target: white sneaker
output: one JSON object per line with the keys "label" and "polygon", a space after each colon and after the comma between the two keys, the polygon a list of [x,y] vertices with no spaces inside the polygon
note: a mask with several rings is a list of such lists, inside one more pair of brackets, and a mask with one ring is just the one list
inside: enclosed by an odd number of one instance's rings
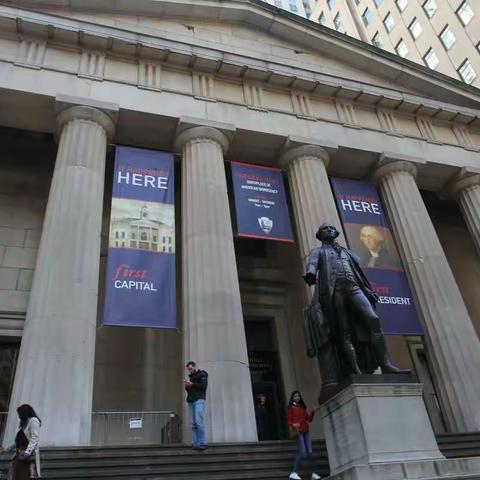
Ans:
{"label": "white sneaker", "polygon": [[300,476],[295,472],[292,472],[289,477],[289,479],[294,480],[302,480]]}
{"label": "white sneaker", "polygon": [[311,477],[311,480],[321,480],[321,477],[318,475],[314,473],[313,473]]}

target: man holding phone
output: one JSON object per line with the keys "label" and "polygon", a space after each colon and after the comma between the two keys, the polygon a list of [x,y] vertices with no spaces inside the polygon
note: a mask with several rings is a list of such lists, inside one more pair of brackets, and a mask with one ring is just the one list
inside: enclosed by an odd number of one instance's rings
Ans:
{"label": "man holding phone", "polygon": [[192,428],[192,449],[204,451],[207,447],[204,417],[206,394],[208,383],[208,373],[199,369],[194,361],[189,361],[186,366],[188,373],[188,379],[184,379],[184,383],[187,394],[187,402]]}

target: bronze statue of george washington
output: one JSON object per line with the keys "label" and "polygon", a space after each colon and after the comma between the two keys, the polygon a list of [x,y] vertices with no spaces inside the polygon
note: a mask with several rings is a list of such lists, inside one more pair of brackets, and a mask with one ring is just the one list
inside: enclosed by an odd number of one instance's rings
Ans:
{"label": "bronze statue of george washington", "polygon": [[376,310],[378,298],[359,265],[358,256],[335,241],[340,234],[332,224],[324,223],[319,228],[316,236],[323,244],[313,249],[310,254],[304,279],[309,286],[316,285],[313,303],[305,309],[305,330],[308,356],[318,356],[324,386],[335,384],[350,374],[373,373],[376,368],[380,367],[383,374],[399,374],[410,373],[410,370],[402,370],[391,363],[387,353],[385,339]]}

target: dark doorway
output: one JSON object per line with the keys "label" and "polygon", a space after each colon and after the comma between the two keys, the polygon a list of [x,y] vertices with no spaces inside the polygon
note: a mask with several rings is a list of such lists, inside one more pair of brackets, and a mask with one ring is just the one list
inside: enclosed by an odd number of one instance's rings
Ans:
{"label": "dark doorway", "polygon": [[[245,317],[245,323],[246,337],[254,399],[256,407],[257,427],[260,440],[276,440],[288,438],[285,423],[285,400],[277,341],[274,328],[274,319],[267,317]],[[266,402],[264,406],[260,405],[259,399],[261,395],[265,396]]]}
{"label": "dark doorway", "polygon": [[19,343],[0,342],[0,440],[2,440],[6,421],[7,415],[13,384],[16,367],[18,358],[19,348],[20,347]]}

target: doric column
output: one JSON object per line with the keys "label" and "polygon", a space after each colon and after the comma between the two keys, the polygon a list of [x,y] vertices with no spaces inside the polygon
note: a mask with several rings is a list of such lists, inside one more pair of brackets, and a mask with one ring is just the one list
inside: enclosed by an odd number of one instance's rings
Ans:
{"label": "doric column", "polygon": [[115,105],[102,103],[98,106],[77,105],[78,99],[57,98],[58,113],[57,122],[59,145],[46,211],[13,390],[4,445],[12,443],[17,422],[16,408],[23,403],[31,404],[42,419],[41,444],[53,446],[89,445],[90,438],[98,284],[99,276],[100,242],[107,140],[113,136],[116,116],[118,109]]}
{"label": "doric column", "polygon": [[219,129],[208,126],[195,126],[185,130],[178,135],[176,145],[182,153],[182,263],[184,359],[195,361],[209,373],[209,383],[206,412],[210,442],[226,442],[255,441],[257,437],[251,382],[241,301],[234,246],[223,155],[229,144],[229,137]]}
{"label": "doric column", "polygon": [[404,260],[417,300],[417,306],[423,319],[427,343],[433,365],[443,409],[450,429],[458,431],[480,431],[480,371],[480,344],[463,300],[415,181],[416,168],[412,163],[405,161],[394,161],[379,166],[375,173],[374,177],[378,184]]}
{"label": "doric column", "polygon": [[[319,226],[326,221],[332,222],[341,233],[342,228],[326,169],[329,162],[329,154],[320,145],[304,144],[286,150],[281,159],[281,163],[287,170],[295,222],[301,258],[304,266],[310,252],[318,243],[315,236]],[[342,236],[338,239],[342,243]]]}
{"label": "doric column", "polygon": [[467,226],[469,230],[478,253],[480,254],[480,172],[471,172],[466,169],[464,169],[455,181],[451,184],[450,193],[457,201]]}

